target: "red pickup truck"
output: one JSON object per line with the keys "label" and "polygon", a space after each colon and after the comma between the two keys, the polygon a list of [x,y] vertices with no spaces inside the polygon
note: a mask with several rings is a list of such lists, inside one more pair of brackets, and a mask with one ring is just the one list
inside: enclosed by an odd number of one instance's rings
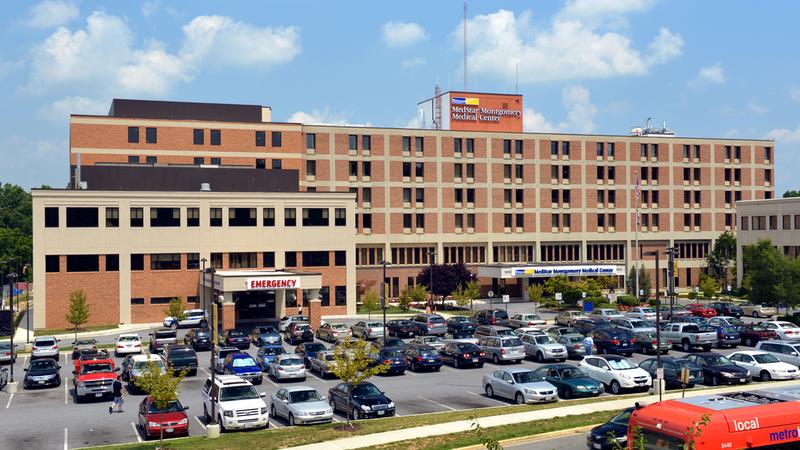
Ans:
{"label": "red pickup truck", "polygon": [[73,373],[73,382],[75,387],[76,399],[79,402],[85,399],[92,398],[100,398],[113,395],[113,384],[116,378],[119,368],[115,367],[114,359],[108,358],[98,359],[80,360],[76,361],[76,369]]}

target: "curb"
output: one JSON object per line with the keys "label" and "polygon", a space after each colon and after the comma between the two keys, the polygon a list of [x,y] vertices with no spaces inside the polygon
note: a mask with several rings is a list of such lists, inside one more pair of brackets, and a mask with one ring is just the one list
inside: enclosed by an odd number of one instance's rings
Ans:
{"label": "curb", "polygon": [[[559,438],[573,434],[586,433],[596,426],[601,424],[593,424],[584,426],[532,435],[518,437],[499,441],[499,442],[503,447],[529,443],[538,442]],[[457,448],[456,450],[483,450],[484,446],[481,444],[470,446]]]}

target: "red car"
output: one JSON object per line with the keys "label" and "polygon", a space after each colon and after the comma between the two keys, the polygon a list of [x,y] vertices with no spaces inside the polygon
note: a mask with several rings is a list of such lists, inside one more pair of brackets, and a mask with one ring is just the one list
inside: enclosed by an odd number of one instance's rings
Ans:
{"label": "red car", "polygon": [[717,315],[717,313],[715,309],[699,304],[689,304],[684,307],[692,313],[692,315],[700,317],[707,318],[713,317]]}
{"label": "red car", "polygon": [[159,409],[152,397],[148,396],[139,404],[138,417],[139,425],[147,438],[159,438],[163,427],[163,437],[188,436],[189,427],[187,414],[185,412],[186,408],[178,401],[171,404],[164,410]]}

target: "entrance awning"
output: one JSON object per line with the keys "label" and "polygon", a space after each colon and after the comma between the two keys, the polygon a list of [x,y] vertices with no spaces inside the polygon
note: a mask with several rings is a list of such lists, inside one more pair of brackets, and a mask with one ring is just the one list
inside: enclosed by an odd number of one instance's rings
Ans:
{"label": "entrance awning", "polygon": [[478,277],[504,279],[527,278],[535,278],[542,277],[547,278],[562,275],[570,277],[575,276],[625,276],[625,265],[601,264],[571,264],[567,265],[557,264],[532,264],[520,265],[496,264],[494,265],[482,265],[478,266]]}
{"label": "entrance awning", "polygon": [[[321,273],[302,272],[245,270],[221,270],[214,273],[214,289],[223,292],[235,292],[265,290],[315,289],[322,289]],[[211,287],[211,273],[204,273],[202,284],[206,287]]]}

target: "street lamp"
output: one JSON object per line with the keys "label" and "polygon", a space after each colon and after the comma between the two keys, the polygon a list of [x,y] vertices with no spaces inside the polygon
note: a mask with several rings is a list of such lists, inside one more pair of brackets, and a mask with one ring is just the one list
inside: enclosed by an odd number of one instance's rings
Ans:
{"label": "street lamp", "polygon": [[386,269],[387,265],[391,264],[390,262],[383,260],[378,263],[382,266],[383,271],[382,286],[381,304],[383,315],[383,347],[386,348],[386,338],[387,334],[386,327],[386,310],[387,296]]}
{"label": "street lamp", "polygon": [[434,297],[433,277],[433,273],[435,262],[436,252],[435,248],[431,248],[428,253],[430,262],[430,278],[429,282],[431,297],[431,307],[433,307]]}
{"label": "street lamp", "polygon": [[656,375],[658,387],[659,401],[661,401],[662,391],[661,381],[663,368],[662,370],[661,352],[659,348],[660,344],[660,306],[659,293],[660,289],[659,278],[659,274],[660,270],[659,265],[659,251],[649,251],[642,254],[646,256],[655,256],[655,265],[656,273],[655,277],[656,287],[656,341],[655,345],[657,369]]}
{"label": "street lamp", "polygon": [[[215,269],[213,265],[206,271],[210,272],[211,278],[210,282],[212,294],[211,299],[211,319],[212,327],[211,334],[212,338],[211,359],[211,379],[212,387],[215,383],[215,375],[216,369],[215,365],[216,359],[218,338],[217,333],[218,327],[216,310],[217,296],[215,286]],[[215,424],[216,422],[216,411],[215,402],[211,401],[211,419],[210,423]],[[205,259],[203,259],[203,263],[205,266]],[[205,281],[205,274],[204,276],[204,283]]]}
{"label": "street lamp", "polygon": [[31,315],[30,306],[30,300],[29,289],[30,291],[29,280],[30,264],[26,262],[23,266],[22,274],[26,281],[26,330],[27,334],[26,339],[26,343],[30,343],[30,313]]}
{"label": "street lamp", "polygon": [[16,353],[14,345],[15,324],[14,303],[14,286],[17,275],[14,271],[12,271],[6,275],[9,281],[9,285],[10,295],[9,302],[11,313],[11,321],[10,342],[10,346],[12,350],[12,362],[10,365],[10,381],[14,383],[14,370],[13,357]]}

